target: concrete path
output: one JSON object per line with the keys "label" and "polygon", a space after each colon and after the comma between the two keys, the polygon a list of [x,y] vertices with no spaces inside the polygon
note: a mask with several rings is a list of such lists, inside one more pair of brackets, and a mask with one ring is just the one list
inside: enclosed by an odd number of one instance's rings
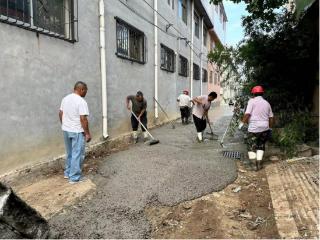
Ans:
{"label": "concrete path", "polygon": [[[230,183],[234,181],[237,175],[235,163],[233,159],[222,158],[221,149],[217,141],[207,141],[201,144],[196,142],[196,132],[193,125],[183,126],[178,122],[175,130],[169,125],[151,131],[153,135],[160,140],[160,144],[151,146],[140,143],[133,146],[127,150],[113,154],[107,157],[99,167],[99,174],[88,176],[96,185],[96,193],[92,198],[68,208],[60,214],[53,217],[50,221],[51,226],[54,231],[59,233],[58,238],[146,238],[150,236],[150,227],[144,213],[145,207],[149,205],[175,205],[184,201],[194,199],[212,192],[220,190]],[[222,135],[231,117],[232,113],[228,107],[220,107],[211,112],[215,133]]]}
{"label": "concrete path", "polygon": [[313,156],[315,157],[306,158],[299,161],[283,161],[276,164],[268,165],[266,168],[270,192],[272,199],[278,231],[281,238],[286,238],[290,239],[295,238],[314,238],[319,239],[319,156]]}

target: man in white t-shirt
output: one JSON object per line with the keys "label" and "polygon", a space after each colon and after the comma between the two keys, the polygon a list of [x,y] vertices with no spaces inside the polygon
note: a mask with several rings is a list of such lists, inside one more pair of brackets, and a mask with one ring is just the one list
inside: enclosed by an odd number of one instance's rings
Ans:
{"label": "man in white t-shirt", "polygon": [[202,142],[203,140],[203,132],[206,128],[206,124],[209,120],[208,116],[208,112],[211,106],[211,102],[217,98],[217,96],[216,92],[212,92],[208,95],[204,95],[196,97],[192,100],[195,105],[194,104],[193,111],[193,118],[194,122],[197,132],[197,138],[198,142]]}
{"label": "man in white t-shirt", "polygon": [[82,180],[81,175],[82,170],[82,166],[85,155],[85,142],[89,142],[91,140],[91,136],[89,130],[89,125],[87,117],[89,113],[87,102],[84,99],[88,90],[87,85],[83,82],[80,81],[75,84],[74,88],[74,92],[64,97],[61,103],[59,114],[60,121],[62,125],[63,132],[66,151],[66,158],[65,165],[64,178],[69,179],[69,183],[73,184],[78,182]]}
{"label": "man in white t-shirt", "polygon": [[191,101],[191,99],[188,94],[189,94],[188,90],[184,90],[182,94],[181,93],[177,99],[177,102],[179,102],[179,105],[181,114],[182,124],[188,124],[189,122],[190,110],[189,112]]}

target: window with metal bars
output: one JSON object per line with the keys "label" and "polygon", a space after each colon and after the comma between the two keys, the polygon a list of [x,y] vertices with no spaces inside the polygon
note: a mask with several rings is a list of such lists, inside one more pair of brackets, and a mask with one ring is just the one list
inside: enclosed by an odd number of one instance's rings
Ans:
{"label": "window with metal bars", "polygon": [[181,55],[179,55],[179,69],[178,74],[181,76],[188,77],[188,59],[184,57]]}
{"label": "window with metal bars", "polygon": [[162,44],[161,45],[161,63],[160,68],[167,71],[172,72],[176,71],[175,70],[175,54],[173,50],[169,48]]}
{"label": "window with metal bars", "polygon": [[199,65],[195,64],[194,62],[193,64],[193,79],[196,80],[200,80],[200,69]]}
{"label": "window with metal bars", "polygon": [[54,37],[74,42],[78,40],[78,26],[77,22],[78,8],[78,0],[0,0],[0,21],[21,27],[33,31],[45,34]]}
{"label": "window with metal bars", "polygon": [[202,82],[207,82],[208,80],[208,75],[207,70],[203,68],[202,71]]}
{"label": "window with metal bars", "polygon": [[144,33],[127,23],[119,18],[116,17],[116,32],[117,46],[117,50],[116,55],[119,57],[127,59],[136,62],[144,64],[146,61],[146,41]]}

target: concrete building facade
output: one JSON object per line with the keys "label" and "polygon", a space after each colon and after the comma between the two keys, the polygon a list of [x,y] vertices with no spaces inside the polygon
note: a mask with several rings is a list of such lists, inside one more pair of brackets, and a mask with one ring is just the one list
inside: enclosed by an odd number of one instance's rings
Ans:
{"label": "concrete building facade", "polygon": [[[153,97],[157,98],[172,119],[178,117],[176,97],[184,89],[189,89],[193,96],[204,94],[211,90],[210,85],[207,56],[213,45],[210,32],[224,27],[224,21],[214,24],[216,14],[214,5],[209,4],[209,0],[134,0],[130,1],[120,0],[99,1],[71,0],[59,1],[60,5],[52,1],[46,3],[38,0],[0,1],[0,42],[1,48],[0,69],[2,80],[0,84],[1,94],[0,99],[1,119],[3,123],[0,128],[0,174],[41,162],[51,160],[64,153],[63,139],[58,118],[58,112],[61,100],[64,96],[73,91],[73,86],[76,81],[85,81],[88,85],[88,93],[86,97],[90,112],[89,120],[94,144],[105,140],[102,133],[103,100],[101,65],[101,22],[101,8],[99,16],[99,6],[104,3],[105,70],[106,80],[106,104],[107,131],[110,139],[131,132],[129,118],[130,114],[124,105],[126,96],[141,90],[148,102],[148,119],[151,126],[166,120],[153,101]],[[216,34],[223,44],[225,36],[217,30]]]}

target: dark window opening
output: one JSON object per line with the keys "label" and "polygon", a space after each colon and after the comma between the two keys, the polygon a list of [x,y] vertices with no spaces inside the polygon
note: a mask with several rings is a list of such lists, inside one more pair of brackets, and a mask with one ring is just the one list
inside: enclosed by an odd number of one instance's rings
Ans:
{"label": "dark window opening", "polygon": [[173,50],[161,44],[161,61],[160,68],[167,71],[172,72],[176,71],[175,70],[175,54]]}
{"label": "dark window opening", "polygon": [[193,79],[196,80],[200,80],[200,68],[197,64],[193,63]]}
{"label": "dark window opening", "polygon": [[202,82],[208,82],[208,74],[206,69],[202,69]]}
{"label": "dark window opening", "polygon": [[145,37],[144,33],[118,18],[115,19],[117,19],[116,28],[117,50],[116,54],[120,57],[124,58],[141,63],[145,63],[146,62],[145,45]]}
{"label": "dark window opening", "polygon": [[188,59],[180,55],[179,56],[179,72],[178,72],[180,76],[188,77]]}
{"label": "dark window opening", "polygon": [[206,46],[207,46],[208,39],[207,41],[208,32],[207,29],[204,25],[203,30],[203,45]]}
{"label": "dark window opening", "polygon": [[195,13],[194,14],[194,33],[197,38],[199,38],[200,32],[199,34],[200,30],[200,20],[199,16]]}

